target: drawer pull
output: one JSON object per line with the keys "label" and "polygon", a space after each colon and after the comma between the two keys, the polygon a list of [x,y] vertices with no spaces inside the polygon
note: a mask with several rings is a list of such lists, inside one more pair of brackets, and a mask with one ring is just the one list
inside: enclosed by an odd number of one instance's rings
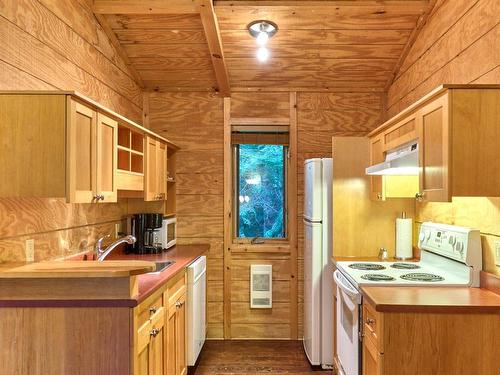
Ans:
{"label": "drawer pull", "polygon": [[155,337],[157,336],[160,331],[159,329],[155,328],[153,328],[150,333],[150,336]]}
{"label": "drawer pull", "polygon": [[367,324],[370,325],[374,324],[375,322],[375,320],[370,318],[367,318],[366,321]]}
{"label": "drawer pull", "polygon": [[177,301],[175,304],[176,308],[181,308],[184,304],[184,302]]}
{"label": "drawer pull", "polygon": [[149,309],[150,315],[152,315],[157,312],[158,308],[155,306],[154,306]]}

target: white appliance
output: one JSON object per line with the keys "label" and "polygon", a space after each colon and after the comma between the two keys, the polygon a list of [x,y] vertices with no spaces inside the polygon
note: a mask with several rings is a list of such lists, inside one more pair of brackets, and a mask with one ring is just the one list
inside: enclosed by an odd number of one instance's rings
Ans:
{"label": "white appliance", "polygon": [[384,162],[366,168],[366,175],[419,175],[419,159],[418,142],[415,141],[398,148],[387,152],[386,157]]}
{"label": "white appliance", "polygon": [[361,305],[362,301],[361,286],[431,286],[444,287],[448,286],[479,287],[479,274],[482,268],[482,254],[479,230],[436,223],[426,222],[421,225],[418,243],[421,253],[421,260],[417,262],[356,262],[346,261],[336,262],[337,269],[334,273],[334,278],[337,288],[337,319],[336,323],[339,372],[342,375],[362,375],[361,362],[361,332],[363,319]]}
{"label": "white appliance", "polygon": [[333,282],[332,278],[333,266],[331,261],[332,253],[332,184],[333,162],[331,158],[317,158],[306,160],[304,164],[305,184],[304,192],[305,196],[303,221],[304,225],[304,320],[303,324],[304,332],[303,343],[306,355],[312,365],[320,365],[324,368],[331,368],[333,364],[333,340],[332,336],[333,328]]}
{"label": "white appliance", "polygon": [[161,243],[163,249],[168,249],[176,244],[177,226],[177,220],[174,216],[170,218],[163,219],[161,231]]}
{"label": "white appliance", "polygon": [[188,366],[194,366],[204,344],[206,337],[206,256],[201,256],[187,267],[187,342]]}

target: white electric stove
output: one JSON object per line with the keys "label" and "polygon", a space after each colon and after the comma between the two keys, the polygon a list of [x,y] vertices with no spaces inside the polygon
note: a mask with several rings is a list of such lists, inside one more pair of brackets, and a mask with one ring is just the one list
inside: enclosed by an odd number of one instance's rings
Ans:
{"label": "white electric stove", "polygon": [[340,375],[361,375],[361,335],[361,311],[362,295],[360,291],[360,286],[396,286],[479,287],[479,274],[482,268],[482,253],[479,230],[430,222],[426,222],[421,225],[418,242],[418,246],[421,251],[421,260],[417,262],[360,262],[342,261],[336,263],[337,270],[333,274],[337,289],[337,349]]}

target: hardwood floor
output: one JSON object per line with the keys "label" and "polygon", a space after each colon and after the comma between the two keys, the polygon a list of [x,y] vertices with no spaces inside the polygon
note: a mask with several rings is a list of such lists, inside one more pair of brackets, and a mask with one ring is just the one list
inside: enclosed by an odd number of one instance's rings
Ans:
{"label": "hardwood floor", "polygon": [[233,341],[207,341],[200,356],[198,365],[194,373],[195,375],[256,374],[282,374],[305,375],[310,374],[321,375],[332,374],[332,372],[320,370],[314,371],[311,367],[304,353],[301,341],[263,341],[235,340]]}

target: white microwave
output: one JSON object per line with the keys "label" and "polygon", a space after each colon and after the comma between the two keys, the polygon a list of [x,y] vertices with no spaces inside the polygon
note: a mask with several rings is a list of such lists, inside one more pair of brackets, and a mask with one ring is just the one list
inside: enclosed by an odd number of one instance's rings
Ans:
{"label": "white microwave", "polygon": [[168,249],[172,247],[176,244],[177,226],[177,221],[175,217],[171,218],[167,218],[163,219],[161,239],[162,247],[164,249]]}

